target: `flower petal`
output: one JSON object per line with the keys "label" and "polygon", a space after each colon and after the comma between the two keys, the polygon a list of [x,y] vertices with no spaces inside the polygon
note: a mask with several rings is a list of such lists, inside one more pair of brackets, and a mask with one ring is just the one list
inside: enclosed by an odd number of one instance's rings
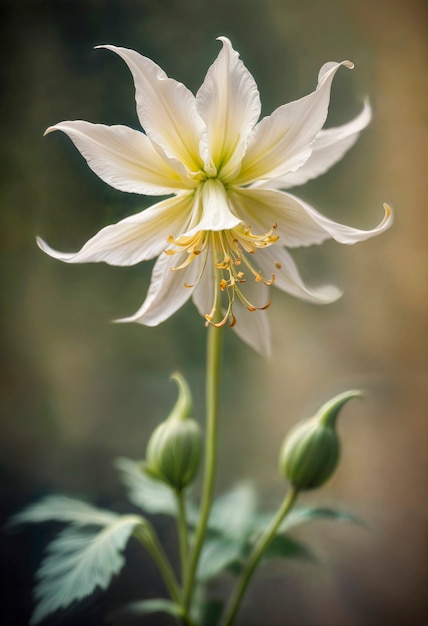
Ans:
{"label": "flower petal", "polygon": [[[236,323],[233,328],[240,338],[262,356],[266,358],[270,356],[271,346],[270,327],[267,312],[258,310],[250,312],[236,296],[233,306],[233,313],[236,319]],[[203,274],[193,293],[192,299],[200,314],[204,317],[212,310],[214,303],[214,272],[209,269],[214,267],[211,252],[208,252],[206,265],[207,269]],[[252,302],[259,302],[261,307],[268,302],[268,288],[262,283],[249,282],[245,287],[245,296]]]}
{"label": "flower petal", "polygon": [[279,235],[279,243],[288,247],[295,247],[319,244],[330,238],[329,233],[323,228],[303,209],[300,201],[289,195],[276,190],[253,188],[229,189],[229,197],[232,203],[234,211],[255,234],[263,234],[267,232],[276,224],[275,234]]}
{"label": "flower petal", "polygon": [[351,244],[368,239],[379,234],[390,227],[393,221],[392,212],[388,205],[384,205],[385,214],[383,219],[375,229],[365,231],[337,223],[322,215],[311,206],[299,198],[291,194],[277,190],[253,188],[245,189],[229,189],[229,197],[235,212],[243,220],[245,224],[251,226],[253,231],[258,230],[257,234],[262,234],[266,232],[276,223],[276,232],[280,238],[280,243],[289,247],[295,247],[319,244],[326,240],[331,238],[342,244]]}
{"label": "flower petal", "polygon": [[282,192],[282,195],[300,205],[303,211],[320,227],[332,238],[336,241],[343,244],[352,244],[366,240],[383,232],[389,228],[393,222],[393,216],[391,208],[387,204],[383,204],[385,213],[383,219],[376,227],[371,230],[362,230],[334,222],[318,212],[311,206],[299,198],[288,193]]}
{"label": "flower petal", "polygon": [[132,50],[111,45],[103,45],[96,48],[105,48],[118,54],[126,63],[133,76],[136,93],[137,113],[141,124],[149,137],[161,146],[168,156],[179,159],[191,172],[197,171],[204,166],[199,154],[199,144],[202,134],[206,131],[205,126],[196,109],[195,97],[183,84],[167,77],[166,73],[153,61]]}
{"label": "flower petal", "polygon": [[198,281],[205,262],[205,254],[198,255],[184,270],[173,270],[185,261],[188,253],[184,252],[174,255],[161,255],[156,262],[152,272],[151,283],[145,301],[139,310],[132,316],[115,321],[120,322],[135,322],[150,326],[156,326],[167,319],[186,303],[191,296],[195,285]]}
{"label": "flower petal", "polygon": [[350,148],[354,145],[358,138],[360,133],[371,122],[371,107],[366,100],[362,112],[350,122],[342,126],[320,131],[315,140],[312,146],[312,154],[303,166],[295,172],[288,173],[282,178],[269,181],[269,187],[282,188],[284,189],[303,184],[312,179],[324,173],[339,161]]}
{"label": "flower petal", "polygon": [[202,274],[200,280],[198,281],[192,294],[192,300],[201,315],[205,318],[205,315],[210,313],[214,305],[215,294],[214,289],[214,263],[211,249],[208,249],[206,254],[205,265],[206,268]]}
{"label": "flower petal", "polygon": [[167,237],[171,234],[181,233],[187,227],[192,207],[193,194],[187,194],[167,199],[135,215],[129,217],[115,224],[107,226],[100,231],[85,244],[78,253],[62,253],[53,249],[41,239],[37,238],[38,245],[44,252],[53,257],[68,263],[98,262],[102,261],[111,265],[122,266],[129,266],[154,257],[160,254],[167,246]]}
{"label": "flower petal", "polygon": [[60,130],[67,134],[87,161],[89,166],[104,182],[121,191],[151,195],[164,195],[173,193],[190,185],[186,180],[184,168],[179,169],[176,164],[158,151],[143,133],[121,125],[109,126],[78,120],[62,122],[48,128],[45,134],[56,130]]}
{"label": "flower petal", "polygon": [[319,304],[326,304],[336,300],[343,294],[337,287],[330,285],[317,288],[310,288],[305,285],[298,271],[296,264],[288,252],[282,246],[275,245],[265,249],[257,255],[257,259],[261,272],[266,276],[275,275],[275,286],[288,293],[300,299]]}
{"label": "flower petal", "polygon": [[[233,312],[236,319],[236,323],[233,329],[240,338],[263,357],[266,358],[270,357],[271,351],[271,337],[270,326],[268,318],[268,312],[264,310],[249,311],[243,303],[236,297],[233,306]],[[263,306],[268,302],[268,287],[261,283],[257,283],[256,289],[251,289],[251,285],[246,285],[245,294],[251,302],[255,302],[256,296],[260,301],[260,305]],[[254,298],[251,292],[254,291]]]}
{"label": "flower petal", "polygon": [[222,183],[217,179],[209,179],[204,183],[201,196],[203,212],[199,226],[200,230],[208,230],[217,231],[230,229],[238,225],[242,221],[231,212],[228,195]]}
{"label": "flower petal", "polygon": [[232,229],[243,221],[231,212],[229,198],[222,183],[217,179],[209,179],[196,191],[192,220],[189,226],[190,230],[183,234],[188,237],[200,231],[219,231]]}
{"label": "flower petal", "polygon": [[229,40],[225,37],[218,37],[223,46],[217,58],[208,70],[206,77],[196,96],[196,103],[198,112],[206,124],[208,131],[208,148],[214,164],[224,181],[239,165],[245,150],[248,136],[253,129],[260,115],[261,107],[259,94],[255,80],[239,58],[239,54],[234,50]]}
{"label": "flower petal", "polygon": [[316,90],[310,94],[296,101],[284,105],[275,110],[272,115],[263,119],[255,128],[249,139],[247,150],[242,162],[241,172],[234,183],[242,185],[250,183],[259,179],[283,177],[286,173],[295,171],[307,161],[312,151],[311,145],[326,120],[330,96],[331,83],[336,72],[341,65],[351,68],[354,66],[348,60],[341,63],[326,63],[319,72],[318,83]]}

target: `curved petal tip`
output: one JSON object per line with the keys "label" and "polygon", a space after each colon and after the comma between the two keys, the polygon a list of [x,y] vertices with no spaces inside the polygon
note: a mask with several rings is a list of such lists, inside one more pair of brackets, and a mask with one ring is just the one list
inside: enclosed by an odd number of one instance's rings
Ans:
{"label": "curved petal tip", "polygon": [[41,237],[37,236],[36,239],[37,246],[45,253],[50,256],[57,259],[64,260],[62,259],[68,255],[64,254],[63,254],[55,250],[48,245]]}
{"label": "curved petal tip", "polygon": [[56,127],[58,126],[54,125],[49,127],[48,127],[43,134],[43,136],[45,136],[59,129]]}
{"label": "curved petal tip", "polygon": [[393,221],[393,213],[391,208],[387,203],[383,203],[383,206],[385,213],[384,217],[379,227],[385,226],[388,222],[388,227],[392,225]]}
{"label": "curved petal tip", "polygon": [[225,36],[219,36],[215,39],[218,41],[220,41],[224,44],[222,45],[227,45],[231,47],[231,48],[233,47],[231,42],[229,38]]}
{"label": "curved petal tip", "polygon": [[334,302],[341,298],[343,294],[343,291],[337,287],[333,285],[326,285],[316,289],[316,291],[319,298],[320,304],[329,304]]}

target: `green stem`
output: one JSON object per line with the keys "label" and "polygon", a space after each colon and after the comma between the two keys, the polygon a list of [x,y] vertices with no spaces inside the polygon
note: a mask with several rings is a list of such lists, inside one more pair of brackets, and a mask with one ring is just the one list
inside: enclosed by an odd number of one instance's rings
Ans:
{"label": "green stem", "polygon": [[188,570],[184,588],[184,606],[187,612],[190,605],[193,589],[196,570],[205,535],[213,497],[216,459],[217,439],[217,426],[219,407],[221,369],[222,343],[223,328],[210,325],[208,330],[207,351],[206,396],[206,411],[205,456],[205,468],[200,515],[196,529],[194,543],[191,551]]}
{"label": "green stem", "polygon": [[282,504],[269,525],[256,544],[248,560],[245,568],[237,585],[233,594],[224,618],[220,626],[231,626],[235,618],[244,594],[256,567],[275,535],[280,524],[293,507],[299,492],[293,488],[290,488]]}
{"label": "green stem", "polygon": [[144,526],[137,526],[134,531],[134,535],[138,541],[140,541],[150,554],[157,565],[162,575],[170,596],[177,604],[182,605],[182,600],[180,588],[178,582],[167,557],[152,527],[146,522]]}
{"label": "green stem", "polygon": [[179,538],[180,553],[181,563],[182,579],[183,585],[186,578],[187,573],[188,545],[187,523],[186,512],[186,504],[183,490],[175,490],[176,495],[178,512],[177,522]]}

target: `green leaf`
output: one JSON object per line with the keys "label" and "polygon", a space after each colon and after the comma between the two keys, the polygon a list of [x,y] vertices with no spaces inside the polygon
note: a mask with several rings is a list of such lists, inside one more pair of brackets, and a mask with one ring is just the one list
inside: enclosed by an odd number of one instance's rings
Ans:
{"label": "green leaf", "polygon": [[242,537],[243,534],[248,534],[252,526],[252,522],[257,508],[257,497],[254,487],[248,482],[238,484],[230,491],[216,499],[213,505],[209,521],[209,528],[226,536],[231,537]]}
{"label": "green leaf", "polygon": [[281,535],[276,535],[268,547],[263,556],[261,562],[263,563],[270,560],[278,558],[295,558],[309,561],[316,562],[316,558],[313,553],[304,544],[289,537]]}
{"label": "green leaf", "polygon": [[199,581],[206,581],[228,568],[229,565],[240,559],[245,547],[245,538],[240,540],[225,536],[216,536],[206,540],[203,547],[197,571],[197,577]]}
{"label": "green leaf", "polygon": [[175,617],[181,618],[183,614],[182,607],[170,600],[162,598],[156,598],[132,602],[127,604],[110,614],[109,619],[115,623],[117,621],[124,621],[127,623],[139,623],[139,618],[144,615],[155,613],[166,613]]}
{"label": "green leaf", "polygon": [[97,586],[105,590],[113,576],[121,570],[124,564],[123,550],[136,525],[143,522],[142,517],[130,516],[116,517],[115,521],[99,530],[70,527],[63,531],[48,547],[47,554],[36,575],[38,581],[34,594],[38,603],[30,623],[37,624],[49,614],[72,603],[92,593]]}
{"label": "green leaf", "polygon": [[142,463],[125,458],[118,458],[115,463],[121,474],[122,480],[128,490],[128,496],[131,502],[140,508],[152,514],[163,514],[175,516],[177,508],[174,494],[170,487],[163,483],[148,476],[142,469]]}
{"label": "green leaf", "polygon": [[117,520],[119,516],[112,512],[99,509],[79,500],[59,495],[51,495],[38,502],[31,505],[19,513],[13,516],[8,523],[8,526],[24,523],[37,523],[49,521],[67,522],[76,525],[93,525],[104,526],[112,523]]}
{"label": "green leaf", "polygon": [[349,513],[328,508],[320,508],[302,507],[293,510],[286,518],[280,526],[279,532],[287,531],[303,523],[316,519],[320,520],[343,521],[350,522],[360,526],[365,526],[364,522],[357,517]]}
{"label": "green leaf", "polygon": [[[328,508],[299,507],[294,509],[285,519],[281,524],[277,533],[282,533],[309,521],[314,520],[320,520],[341,521],[350,522],[363,527],[365,526],[364,522],[357,517],[349,513]],[[276,512],[258,514],[254,522],[253,530],[256,531],[264,530],[271,521]]]}

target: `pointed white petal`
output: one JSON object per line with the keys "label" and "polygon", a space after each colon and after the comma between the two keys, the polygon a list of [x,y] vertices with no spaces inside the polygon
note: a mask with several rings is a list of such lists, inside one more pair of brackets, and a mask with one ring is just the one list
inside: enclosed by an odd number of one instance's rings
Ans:
{"label": "pointed white petal", "polygon": [[[233,313],[236,319],[236,323],[233,329],[243,341],[264,357],[269,357],[271,348],[270,329],[267,312],[258,310],[250,312],[236,296],[233,306]],[[195,305],[202,316],[210,313],[213,307],[214,301],[214,271],[212,271],[213,265],[211,253],[208,253],[208,259],[206,265],[206,269],[201,279],[194,290],[192,298]],[[254,283],[245,284],[245,295],[251,302],[261,306],[266,305],[269,299],[268,288],[262,283]]]}
{"label": "pointed white petal", "polygon": [[192,219],[189,225],[189,230],[182,235],[189,238],[198,232],[205,231],[218,231],[231,229],[238,225],[242,220],[234,215],[231,211],[231,207],[228,195],[225,190],[223,184],[217,179],[209,179],[196,191],[192,215]]}
{"label": "pointed white petal", "polygon": [[325,122],[327,115],[330,96],[331,83],[336,72],[341,65],[351,68],[354,66],[348,61],[340,63],[327,63],[321,68],[318,79],[318,85],[315,91],[299,100],[284,105],[275,110],[272,115],[263,119],[255,128],[249,139],[246,153],[243,159],[241,171],[235,183],[240,184],[248,184],[259,179],[283,177],[286,173],[295,171],[307,161],[311,154],[312,149],[311,145]]}
{"label": "pointed white petal", "polygon": [[248,136],[259,118],[261,109],[260,98],[256,83],[227,38],[218,37],[223,46],[217,58],[208,71],[203,84],[196,95],[197,110],[207,126],[209,152],[215,166],[221,173],[223,180],[238,166],[245,150]]}
{"label": "pointed white petal", "polygon": [[[232,309],[236,319],[236,323],[233,329],[240,338],[258,353],[265,358],[270,357],[271,351],[271,334],[267,311],[263,310],[249,311],[239,299],[236,298]],[[268,287],[262,283],[254,284],[245,285],[245,295],[251,302],[261,306],[266,305],[269,300],[270,293]]]}
{"label": "pointed white petal", "polygon": [[102,262],[118,266],[129,266],[154,257],[158,255],[168,246],[167,239],[170,234],[180,234],[187,226],[192,207],[193,194],[187,194],[167,199],[135,215],[129,217],[115,224],[105,227],[93,237],[77,253],[62,253],[53,249],[41,239],[37,238],[38,245],[44,252],[53,257],[68,263]]}
{"label": "pointed white petal", "polygon": [[390,228],[393,222],[393,216],[391,208],[387,204],[383,204],[385,213],[383,219],[376,227],[371,230],[362,230],[344,225],[333,221],[322,215],[311,206],[299,198],[284,192],[283,195],[288,197],[292,201],[300,205],[310,218],[332,238],[338,242],[344,244],[352,244],[366,240],[379,234]]}
{"label": "pointed white petal", "polygon": [[62,122],[48,128],[45,134],[56,130],[60,130],[67,134],[87,161],[90,168],[105,182],[113,187],[122,191],[151,195],[163,195],[170,194],[184,188],[193,186],[192,182],[187,179],[184,168],[161,153],[159,149],[153,145],[147,136],[143,133],[121,125],[111,126],[90,123],[85,121],[77,120]]}
{"label": "pointed white petal", "polygon": [[217,179],[209,179],[203,184],[201,195],[201,203],[202,215],[198,226],[198,230],[206,230],[217,231],[230,229],[238,225],[242,221],[231,212],[228,195],[222,183]]}
{"label": "pointed white petal", "polygon": [[282,179],[276,179],[268,182],[270,187],[280,188],[284,189],[303,184],[312,179],[324,173],[339,161],[350,148],[354,145],[358,138],[360,133],[369,123],[371,119],[371,109],[369,104],[366,100],[362,112],[350,122],[342,126],[320,131],[315,140],[312,146],[312,154],[303,166],[296,171],[285,175]]}
{"label": "pointed white petal", "polygon": [[328,285],[317,288],[310,288],[304,283],[298,271],[296,264],[288,252],[282,247],[278,245],[273,245],[257,254],[257,262],[262,272],[266,276],[275,275],[275,286],[288,293],[300,299],[319,304],[326,304],[335,301],[342,295],[341,291],[332,285]]}
{"label": "pointed white petal", "polygon": [[193,292],[192,297],[193,302],[201,315],[204,317],[211,312],[214,305],[214,300],[215,296],[214,289],[214,275],[215,269],[211,249],[208,249],[206,258],[205,269]]}
{"label": "pointed white petal", "polygon": [[199,144],[202,134],[206,131],[205,126],[196,109],[195,97],[183,84],[167,77],[166,73],[155,63],[149,59],[130,49],[108,45],[98,46],[98,48],[106,48],[116,53],[124,60],[132,74],[134,81],[136,93],[137,112],[141,124],[149,137],[161,146],[168,156],[179,159],[191,171],[197,171],[204,166],[199,154]]}
{"label": "pointed white petal", "polygon": [[319,244],[330,238],[330,234],[321,226],[303,209],[301,201],[289,195],[276,190],[253,188],[241,189],[229,189],[229,196],[235,212],[244,222],[247,226],[251,226],[253,234],[265,234],[276,224],[275,234],[279,235],[279,244],[289,247],[295,247]]}
{"label": "pointed white petal", "polygon": [[262,234],[268,231],[274,223],[277,225],[276,232],[280,236],[279,243],[288,247],[295,247],[319,244],[328,239],[332,238],[342,244],[351,244],[368,239],[379,234],[390,227],[393,221],[392,210],[384,204],[385,216],[378,226],[371,230],[365,231],[337,223],[322,215],[311,206],[299,198],[291,194],[274,190],[255,188],[229,189],[229,196],[235,212],[243,220],[246,225],[250,225],[254,234]]}
{"label": "pointed white petal", "polygon": [[191,296],[195,285],[199,279],[204,266],[206,254],[202,253],[198,256],[183,270],[173,270],[186,260],[187,252],[171,255],[162,254],[157,260],[153,269],[149,291],[141,308],[133,315],[127,318],[116,320],[118,322],[135,322],[150,326],[156,326],[167,319],[177,311]]}

